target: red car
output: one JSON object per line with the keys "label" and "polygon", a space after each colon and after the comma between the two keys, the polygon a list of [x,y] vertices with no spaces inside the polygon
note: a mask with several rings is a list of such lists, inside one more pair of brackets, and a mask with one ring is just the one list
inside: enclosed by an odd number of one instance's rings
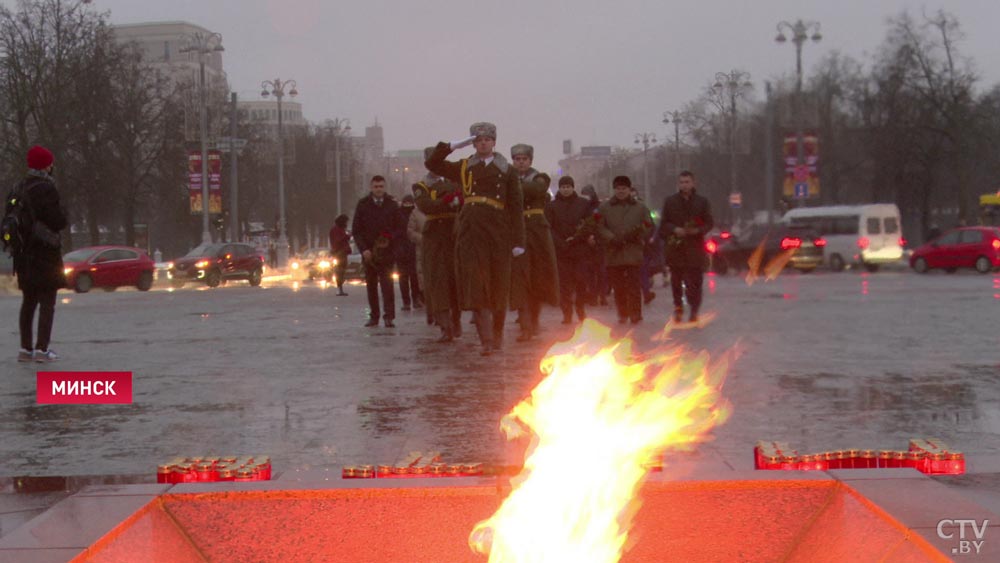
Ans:
{"label": "red car", "polygon": [[932,241],[914,250],[910,258],[910,265],[917,273],[925,273],[931,269],[940,268],[952,274],[959,268],[974,268],[981,273],[985,274],[1000,268],[1000,229],[993,227],[965,227],[952,230]]}
{"label": "red car", "polygon": [[173,261],[168,264],[168,276],[173,287],[181,287],[187,282],[202,282],[211,287],[216,287],[225,280],[238,279],[248,280],[251,286],[259,286],[262,279],[264,261],[253,246],[243,243],[205,243],[193,249],[186,255]]}
{"label": "red car", "polygon": [[79,293],[85,293],[95,286],[110,291],[122,286],[134,286],[141,291],[148,291],[153,285],[155,265],[146,253],[137,248],[125,246],[96,246],[76,249],[63,256],[67,286]]}

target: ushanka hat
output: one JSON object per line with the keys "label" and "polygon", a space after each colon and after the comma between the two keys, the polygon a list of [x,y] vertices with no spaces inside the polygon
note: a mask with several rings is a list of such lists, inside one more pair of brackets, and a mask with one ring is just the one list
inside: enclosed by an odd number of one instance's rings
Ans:
{"label": "ushanka hat", "polygon": [[520,143],[522,144],[517,144],[511,147],[511,156],[512,158],[519,155],[525,155],[532,159],[533,159],[534,148],[530,145]]}
{"label": "ushanka hat", "polygon": [[477,137],[482,136],[492,138],[495,142],[496,138],[496,128],[495,124],[487,122],[478,122],[470,125],[470,135]]}

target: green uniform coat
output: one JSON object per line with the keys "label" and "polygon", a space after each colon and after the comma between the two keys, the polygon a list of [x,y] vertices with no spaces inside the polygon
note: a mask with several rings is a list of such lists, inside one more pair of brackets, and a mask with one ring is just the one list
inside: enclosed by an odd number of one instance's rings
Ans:
{"label": "green uniform coat", "polygon": [[527,306],[529,296],[542,303],[547,303],[554,306],[559,304],[558,277],[554,246],[550,226],[544,214],[544,208],[551,198],[548,191],[551,181],[549,176],[532,168],[526,175],[520,178],[525,210],[526,253],[512,260],[511,308],[516,309]]}
{"label": "green uniform coat", "polygon": [[[451,151],[449,144],[442,142],[437,145],[434,152],[425,164],[429,171],[461,185],[465,202],[457,218],[456,243],[457,280],[461,307],[465,310],[490,309],[494,311],[506,311],[509,301],[512,248],[525,246],[525,233],[522,192],[516,172],[500,153],[494,153],[494,159],[488,166],[475,156],[456,162],[447,161],[446,157]],[[487,198],[487,202],[473,202],[474,198]]]}
{"label": "green uniform coat", "polygon": [[455,261],[455,221],[458,214],[458,205],[453,206],[443,198],[452,195],[457,203],[459,186],[438,177],[429,176],[412,187],[416,208],[427,216],[423,228],[420,248],[423,276],[422,285],[426,306],[432,313],[444,311],[458,306]]}
{"label": "green uniform coat", "polygon": [[649,209],[643,204],[630,197],[622,201],[613,197],[602,204],[598,210],[598,226],[601,237],[606,243],[606,266],[641,266],[644,254],[644,242],[652,232],[653,224]]}

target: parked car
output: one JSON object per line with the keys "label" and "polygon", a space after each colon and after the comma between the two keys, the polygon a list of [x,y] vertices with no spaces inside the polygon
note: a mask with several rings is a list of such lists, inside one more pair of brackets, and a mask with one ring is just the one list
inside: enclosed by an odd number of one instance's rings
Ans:
{"label": "parked car", "polygon": [[126,246],[95,246],[76,249],[63,256],[64,270],[67,281],[67,286],[79,293],[85,293],[96,286],[110,291],[123,286],[133,286],[142,291],[148,291],[153,285],[155,265],[152,259],[140,249]]}
{"label": "parked car", "polygon": [[[746,269],[750,258],[763,241],[763,249],[762,266],[781,254],[789,251],[790,257],[785,267],[797,268],[800,272],[810,272],[823,263],[826,242],[813,228],[784,225],[776,225],[770,229],[765,225],[757,225],[739,237],[731,236],[726,241],[719,243],[715,254],[716,272],[724,272],[733,269]],[[715,239],[709,239],[706,246]]]}
{"label": "parked car", "polygon": [[951,274],[959,268],[974,268],[981,273],[985,274],[1000,268],[1000,230],[996,227],[964,227],[952,230],[914,250],[910,257],[910,265],[917,273],[925,273],[932,269],[940,268]]}
{"label": "parked car", "polygon": [[202,282],[211,287],[216,287],[225,280],[248,280],[251,286],[259,286],[262,279],[264,262],[253,245],[242,243],[205,243],[193,249],[186,255],[173,261],[168,264],[168,276],[173,287],[181,287],[188,282]]}

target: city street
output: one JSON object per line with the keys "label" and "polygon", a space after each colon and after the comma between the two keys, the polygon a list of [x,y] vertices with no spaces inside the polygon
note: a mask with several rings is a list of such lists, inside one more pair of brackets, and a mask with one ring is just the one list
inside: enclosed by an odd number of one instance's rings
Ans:
{"label": "city street", "polygon": [[[181,454],[270,454],[278,471],[392,462],[411,450],[438,450],[449,460],[504,463],[505,449],[497,429],[498,420],[539,380],[537,365],[550,343],[571,335],[554,308],[543,313],[543,338],[526,345],[513,342],[517,327],[511,322],[504,353],[481,359],[470,327],[454,345],[437,344],[421,310],[399,314],[396,329],[366,329],[364,286],[349,286],[349,298],[316,284],[280,282],[254,289],[239,281],[217,289],[60,293],[53,346],[64,358],[49,369],[131,371],[135,380],[133,405],[39,406],[35,399],[35,364],[15,364],[17,296],[0,297],[0,310],[7,321],[7,366],[0,398],[0,476],[154,474],[156,464]],[[919,275],[906,271],[876,273],[786,273],[776,281],[749,286],[736,275],[706,277],[707,312],[718,315],[708,327],[672,332],[672,342],[716,356],[738,344],[743,353],[731,367],[724,393],[733,405],[732,417],[698,455],[737,468],[749,468],[757,439],[785,440],[803,451],[849,448],[904,449],[910,437],[934,436],[967,453],[972,467],[1000,460],[1000,365],[993,314],[1000,303],[1000,275]],[[658,295],[635,334],[643,350],[650,347],[649,337],[660,328],[669,311],[669,289],[656,288]],[[614,321],[613,308],[597,307],[592,315],[603,322]]]}

